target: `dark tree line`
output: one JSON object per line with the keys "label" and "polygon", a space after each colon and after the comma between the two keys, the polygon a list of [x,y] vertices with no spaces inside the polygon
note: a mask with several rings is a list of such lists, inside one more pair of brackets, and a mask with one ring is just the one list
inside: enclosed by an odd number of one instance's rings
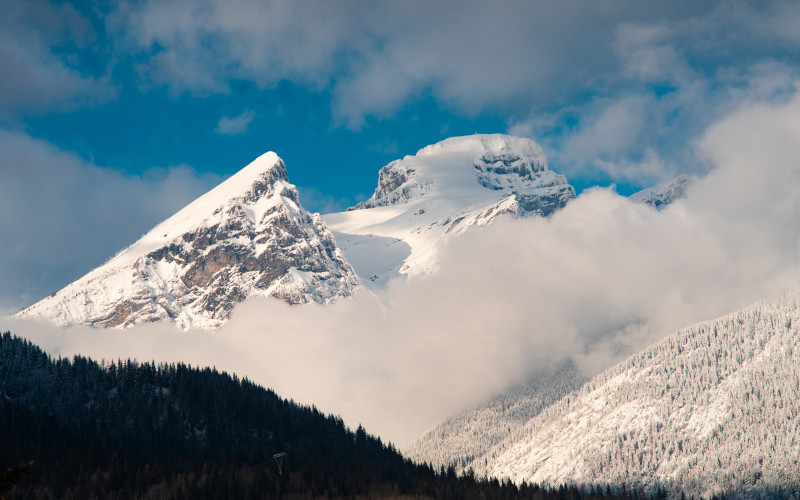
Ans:
{"label": "dark tree line", "polygon": [[[254,383],[208,368],[200,369],[180,364],[156,364],[121,360],[102,366],[88,358],[53,359],[32,343],[7,333],[0,335],[0,468],[33,459],[28,476],[18,478],[19,485],[5,493],[9,498],[42,499],[141,499],[380,498],[547,499],[610,498],[641,499],[644,492],[597,488],[586,492],[570,486],[549,490],[533,485],[517,486],[508,482],[477,480],[473,475],[457,476],[452,468],[438,470],[406,460],[391,446],[359,429],[352,431],[337,417],[323,414],[315,408],[297,405]],[[272,456],[286,452],[280,472]]]}

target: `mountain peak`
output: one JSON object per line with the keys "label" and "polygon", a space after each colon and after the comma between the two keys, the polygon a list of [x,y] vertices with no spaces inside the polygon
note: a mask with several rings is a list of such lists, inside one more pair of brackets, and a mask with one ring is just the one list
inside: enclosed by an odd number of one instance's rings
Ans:
{"label": "mountain peak", "polygon": [[136,242],[103,265],[49,297],[20,312],[20,317],[43,317],[63,326],[78,324],[107,327],[124,327],[139,323],[169,319],[184,327],[217,328],[228,318],[235,305],[253,295],[272,296],[293,304],[312,302],[326,303],[350,294],[359,283],[356,275],[337,247],[330,232],[317,214],[310,214],[301,207],[296,187],[289,183],[284,163],[275,153],[270,152],[261,156],[222,183],[155,227]]}
{"label": "mountain peak", "polygon": [[275,153],[271,151],[263,154],[216,187],[198,199],[195,203],[206,202],[214,203],[218,200],[240,198],[251,201],[270,193],[276,183],[289,183],[285,165],[280,157]]}
{"label": "mountain peak", "polygon": [[650,206],[660,211],[679,199],[684,198],[690,186],[695,182],[696,178],[685,174],[681,174],[676,178],[642,190],[633,194],[629,197],[632,201]]}
{"label": "mountain peak", "polygon": [[[465,200],[469,198],[482,199],[487,197],[486,190],[497,191],[503,196],[527,194],[539,188],[568,187],[572,195],[562,201],[574,196],[574,189],[568,186],[564,177],[549,170],[546,158],[540,147],[533,140],[500,134],[476,134],[469,136],[453,137],[420,149],[415,156],[408,156],[390,163],[379,171],[379,185],[372,197],[352,208],[353,210],[400,204],[437,192],[436,197]],[[549,210],[540,211],[539,215],[547,215],[553,211]]]}
{"label": "mountain peak", "polygon": [[563,176],[548,169],[546,156],[533,140],[499,134],[477,135],[454,137],[420,149],[417,153],[389,163],[380,170],[378,186],[372,197],[343,213],[327,214],[325,220],[337,234],[337,239],[363,279],[363,283],[380,284],[399,274],[427,274],[437,268],[439,240],[463,233],[473,227],[486,225],[501,217],[549,216],[575,197],[575,191]]}
{"label": "mountain peak", "polygon": [[120,252],[117,256],[134,253],[138,255],[160,247],[164,242],[179,238],[189,230],[201,226],[210,226],[222,219],[232,208],[242,205],[252,205],[253,211],[245,214],[254,222],[263,216],[263,213],[277,203],[290,203],[294,209],[299,208],[299,197],[295,186],[289,183],[285,165],[281,158],[275,153],[270,151],[262,155],[227,179],[155,227],[132,246]]}

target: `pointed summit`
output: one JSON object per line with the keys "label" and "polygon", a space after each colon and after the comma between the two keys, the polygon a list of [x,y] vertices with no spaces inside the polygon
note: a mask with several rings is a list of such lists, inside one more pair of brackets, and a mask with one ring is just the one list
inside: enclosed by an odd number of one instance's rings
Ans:
{"label": "pointed summit", "polygon": [[228,317],[235,305],[253,295],[273,296],[292,304],[312,302],[327,303],[350,294],[358,283],[356,275],[335,244],[333,237],[317,214],[309,214],[300,206],[297,189],[289,183],[284,163],[274,152],[263,155],[231,177],[160,224],[107,262],[58,292],[18,313],[19,317],[46,318],[62,326],[81,324],[103,327],[125,327],[135,324],[169,319],[182,327],[218,328]]}

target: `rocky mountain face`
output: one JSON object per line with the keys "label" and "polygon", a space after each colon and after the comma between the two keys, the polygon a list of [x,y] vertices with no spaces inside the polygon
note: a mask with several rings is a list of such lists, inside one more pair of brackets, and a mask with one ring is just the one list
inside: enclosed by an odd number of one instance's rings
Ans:
{"label": "rocky mountain face", "polygon": [[[477,135],[449,139],[421,150],[413,159],[409,157],[391,163],[380,170],[378,186],[371,198],[347,210],[349,211],[402,204],[427,195],[434,195],[434,191],[447,186],[437,186],[437,177],[441,178],[440,184],[450,175],[470,177],[480,186],[489,190],[501,192],[501,200],[513,195],[518,202],[517,214],[523,216],[531,214],[546,216],[565,205],[567,201],[575,196],[574,189],[566,183],[565,178],[549,170],[543,153],[532,141],[508,136],[493,136]],[[471,161],[464,161],[459,165],[446,165],[449,156],[455,156],[465,149],[477,150]],[[442,167],[461,170],[459,172],[445,172]],[[421,160],[424,165],[415,165],[414,160]],[[463,180],[459,178],[456,183],[463,186]],[[464,195],[472,189],[465,189]]]}
{"label": "rocky mountain face", "polygon": [[[513,196],[517,202],[516,214],[522,216],[533,214],[547,216],[565,205],[568,200],[575,197],[575,189],[568,185],[565,178],[549,170],[546,159],[540,148],[531,140],[496,134],[455,137],[424,148],[414,156],[394,161],[380,170],[378,186],[371,198],[349,209],[349,211],[403,204],[418,200],[423,197],[434,198],[449,194],[452,199],[462,198],[466,201],[478,201],[482,198],[502,200]],[[497,192],[494,196],[481,191],[478,187]]]}
{"label": "rocky mountain face", "polygon": [[[437,250],[442,239],[462,233],[475,226],[488,224],[500,217],[549,216],[575,197],[575,190],[564,177],[550,170],[541,148],[531,140],[498,134],[455,137],[423,148],[415,155],[394,161],[380,170],[377,188],[372,197],[345,212],[325,215],[325,221],[335,231],[344,251],[365,282],[385,282],[398,275],[428,274],[437,266]],[[371,254],[371,259],[359,259],[359,254]],[[350,257],[351,249],[355,249],[355,258]]]}
{"label": "rocky mountain face", "polygon": [[612,368],[538,414],[518,430],[472,462],[477,474],[545,484],[620,484],[650,488],[660,485],[707,498],[723,492],[727,498],[788,498],[800,488],[800,340],[800,295],[762,303],[733,314],[686,328]]}
{"label": "rocky mountain face", "polygon": [[332,235],[318,215],[306,212],[300,205],[296,188],[289,183],[283,161],[273,153],[267,153],[218,186],[151,230],[138,241],[93,271],[52,295],[18,313],[19,317],[48,319],[62,326],[82,324],[100,327],[125,327],[140,323],[169,320],[182,327],[217,328],[229,317],[234,306],[252,295],[272,296],[292,304],[312,302],[327,303],[349,295],[358,285],[358,278],[336,245]]}
{"label": "rocky mountain face", "polygon": [[672,180],[646,189],[633,194],[629,197],[632,201],[650,206],[658,210],[662,210],[677,200],[685,197],[688,189],[694,182],[696,178],[683,174]]}

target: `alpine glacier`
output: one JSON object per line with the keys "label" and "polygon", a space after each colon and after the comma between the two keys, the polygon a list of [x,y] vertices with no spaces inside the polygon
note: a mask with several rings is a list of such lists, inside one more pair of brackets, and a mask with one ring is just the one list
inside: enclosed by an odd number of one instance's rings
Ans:
{"label": "alpine glacier", "polygon": [[443,239],[461,233],[476,225],[487,225],[500,216],[526,217],[531,215],[548,216],[575,197],[575,191],[562,176],[548,169],[547,161],[540,147],[533,140],[498,134],[453,137],[419,150],[416,155],[391,162],[380,170],[378,186],[372,197],[345,212],[324,215],[324,220],[333,231],[344,252],[366,284],[381,285],[400,275],[428,274],[437,268],[437,251]]}
{"label": "alpine glacier", "polygon": [[273,296],[292,304],[312,302],[327,303],[350,295],[358,285],[357,276],[336,245],[333,237],[318,214],[310,214],[301,207],[296,187],[289,183],[284,163],[274,152],[268,152],[160,224],[104,264],[50,296],[17,313],[17,317],[46,319],[62,326],[84,324],[99,327],[125,327],[139,323],[170,320],[185,329],[191,326],[209,329],[217,328],[228,318],[236,304],[253,295]]}

